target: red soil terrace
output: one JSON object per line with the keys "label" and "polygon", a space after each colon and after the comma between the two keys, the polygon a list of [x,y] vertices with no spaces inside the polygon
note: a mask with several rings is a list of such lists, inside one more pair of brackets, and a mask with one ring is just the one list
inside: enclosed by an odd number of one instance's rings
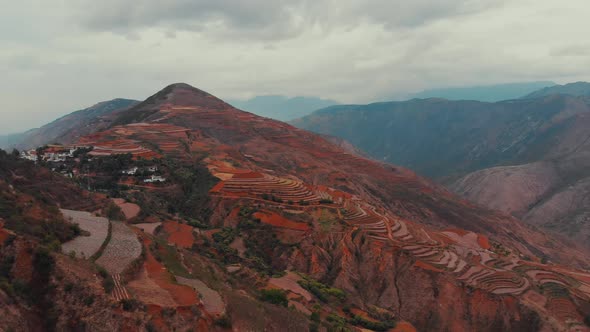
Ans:
{"label": "red soil terrace", "polygon": [[305,223],[295,222],[288,219],[280,215],[273,212],[267,211],[261,211],[254,213],[253,217],[260,219],[263,223],[271,225],[275,227],[279,227],[284,228],[301,231],[305,231],[309,230],[309,226]]}
{"label": "red soil terrace", "polygon": [[163,223],[163,230],[169,235],[168,240],[169,243],[172,243],[179,247],[184,248],[191,248],[194,243],[193,229],[191,226],[173,221],[167,221]]}
{"label": "red soil terrace", "polygon": [[[155,281],[156,284],[163,289],[169,292],[172,297],[179,306],[188,306],[200,303],[200,301],[195,291],[190,287],[173,283],[173,277],[166,269],[166,268],[155,259],[149,250],[146,253],[146,259],[144,265],[150,278]],[[150,246],[152,241],[146,237],[143,237],[143,242],[146,247]]]}

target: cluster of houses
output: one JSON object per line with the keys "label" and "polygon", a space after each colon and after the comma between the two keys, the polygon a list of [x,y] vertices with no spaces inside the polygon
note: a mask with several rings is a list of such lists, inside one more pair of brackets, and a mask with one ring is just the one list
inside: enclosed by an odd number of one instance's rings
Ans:
{"label": "cluster of houses", "polygon": [[[69,158],[73,158],[75,153],[78,149],[91,148],[87,146],[73,146],[53,145],[49,145],[42,148],[29,150],[20,152],[20,158],[36,162],[41,161],[58,163],[61,162],[66,162]],[[166,178],[162,176],[154,174],[158,171],[158,166],[137,167],[135,166],[121,171],[122,174],[131,176],[142,175],[146,175],[149,176],[142,181],[145,183],[162,183],[166,181]],[[58,168],[52,168],[53,171],[59,172],[68,177],[74,177],[78,172],[77,168],[65,170],[57,165]]]}
{"label": "cluster of houses", "polygon": [[50,145],[45,148],[37,150],[34,149],[26,151],[22,151],[20,154],[20,158],[36,162],[38,161],[55,162],[65,162],[67,158],[73,158],[75,152],[79,149],[89,147],[83,146],[70,146],[54,145]]}
{"label": "cluster of houses", "polygon": [[[145,184],[146,183],[161,183],[166,181],[166,178],[161,176],[152,174],[151,176],[143,180]],[[140,169],[139,167],[134,167],[121,171],[122,174],[129,175],[133,176],[137,174]],[[157,171],[159,167],[155,166],[149,166],[142,169],[143,172],[153,173]]]}

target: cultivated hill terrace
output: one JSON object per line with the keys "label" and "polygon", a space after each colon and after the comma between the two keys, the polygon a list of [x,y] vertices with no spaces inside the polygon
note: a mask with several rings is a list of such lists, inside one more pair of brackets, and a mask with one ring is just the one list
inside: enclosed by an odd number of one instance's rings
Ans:
{"label": "cultivated hill terrace", "polygon": [[[272,269],[297,271],[345,291],[354,306],[366,310],[372,306],[383,308],[421,328],[442,327],[486,330],[498,325],[508,328],[545,325],[559,327],[572,325],[582,328],[586,305],[590,302],[590,273],[563,265],[540,263],[548,261],[579,267],[589,266],[585,253],[562,243],[510,217],[477,208],[408,170],[366,159],[349,153],[319,136],[282,123],[241,111],[202,91],[185,84],[174,84],[128,110],[119,113],[110,128],[81,138],[78,144],[94,146],[92,155],[96,157],[131,153],[134,159],[167,159],[202,165],[219,180],[209,192],[208,215],[201,222],[224,231],[216,238],[225,237],[231,229],[241,229],[244,218],[253,218],[270,227],[280,244],[277,248],[264,249]],[[311,302],[302,297],[291,301],[310,310]],[[209,237],[219,231],[197,233]],[[239,241],[231,245],[241,252]],[[233,234],[230,238],[252,238]],[[439,306],[443,304],[462,303],[457,306]],[[291,289],[286,289],[295,298],[297,294]],[[153,240],[143,239],[144,246]],[[571,307],[571,312],[558,308]],[[289,249],[277,250],[287,244]],[[238,264],[244,257],[237,255]]]}
{"label": "cultivated hill terrace", "polygon": [[[137,224],[136,235],[145,250],[133,273],[115,270],[116,294],[161,306],[185,307],[198,302],[189,289],[208,295],[205,307],[222,313],[219,297],[197,281],[170,283],[170,275],[193,279],[201,272],[196,263],[216,259],[223,265],[223,274],[234,274],[267,297],[277,288],[286,294],[288,304],[303,314],[318,313],[320,321],[333,327],[339,324],[386,330],[392,321],[408,322],[418,329],[489,330],[585,329],[584,320],[590,307],[590,274],[583,269],[589,266],[587,254],[573,246],[559,241],[511,217],[476,207],[408,170],[351,154],[317,135],[236,109],[211,95],[185,84],[174,84],[128,110],[120,112],[110,128],[81,138],[77,144],[94,147],[88,154],[97,159],[126,155],[131,161],[157,163],[169,179],[166,184],[138,187],[120,181],[116,194],[142,207],[142,212],[127,222]],[[235,327],[246,326],[232,306],[236,305],[231,294],[218,287]]]}

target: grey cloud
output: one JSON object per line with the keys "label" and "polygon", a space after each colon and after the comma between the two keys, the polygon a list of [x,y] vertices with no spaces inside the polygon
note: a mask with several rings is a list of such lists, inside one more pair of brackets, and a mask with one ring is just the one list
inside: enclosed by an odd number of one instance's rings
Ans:
{"label": "grey cloud", "polygon": [[341,27],[352,28],[364,23],[378,24],[388,29],[403,27],[409,28],[426,24],[444,18],[475,13],[491,7],[501,5],[506,0],[373,0],[369,1],[349,0],[150,0],[123,1],[117,0],[84,0],[82,4],[78,1],[76,17],[82,25],[91,30],[106,31],[124,34],[148,28],[157,28],[203,32],[215,37],[241,38],[266,40],[296,37],[312,26],[319,27],[325,30],[337,29]]}
{"label": "grey cloud", "polygon": [[590,58],[585,40],[590,29],[590,5],[587,0],[569,0],[567,6],[552,0],[205,0],[21,0],[4,3],[0,14],[0,110],[0,133],[41,125],[59,115],[114,97],[145,98],[167,84],[182,81],[192,84],[224,99],[241,98],[270,94],[317,96],[346,103],[378,102],[382,96],[400,96],[424,89],[453,86],[490,84],[532,80],[551,80],[561,83],[590,79]]}
{"label": "grey cloud", "polygon": [[553,49],[550,54],[553,56],[565,56],[584,57],[590,55],[590,44],[586,43],[587,44],[575,44]]}
{"label": "grey cloud", "polygon": [[283,0],[270,1],[266,0],[171,0],[167,1],[153,0],[143,0],[129,1],[109,0],[97,1],[91,0],[77,6],[78,10],[76,16],[82,25],[92,30],[116,32],[125,34],[147,28],[163,28],[168,30],[207,31],[217,35],[235,35],[247,33],[257,38],[283,37],[292,35],[297,27],[292,11],[294,6],[298,5],[297,1],[293,3]]}

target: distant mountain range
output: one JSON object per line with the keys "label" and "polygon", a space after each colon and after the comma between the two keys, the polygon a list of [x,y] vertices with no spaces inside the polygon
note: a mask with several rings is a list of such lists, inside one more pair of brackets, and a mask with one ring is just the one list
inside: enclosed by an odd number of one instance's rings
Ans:
{"label": "distant mountain range", "polygon": [[227,102],[239,109],[253,113],[257,115],[282,121],[289,121],[309,114],[316,110],[338,104],[338,102],[331,100],[323,99],[315,97],[303,97],[299,96],[290,98],[285,96],[277,95],[269,95],[265,96],[259,96],[246,100],[231,100]]}
{"label": "distant mountain range", "polygon": [[522,98],[536,98],[549,95],[560,94],[576,96],[590,96],[590,83],[586,82],[576,82],[563,85],[557,85],[544,88],[533,92],[532,92]]}
{"label": "distant mountain range", "polygon": [[101,102],[87,108],[73,112],[55,120],[54,121],[39,128],[32,129],[22,133],[0,136],[0,148],[7,149],[15,148],[22,149],[34,148],[47,143],[69,143],[84,135],[108,125],[110,121],[104,117],[127,108],[139,102],[135,100],[118,98],[112,100]]}
{"label": "distant mountain range", "polygon": [[354,105],[332,106],[292,122],[296,126],[323,134],[341,137],[375,158],[404,166],[448,185],[452,190],[477,203],[515,215],[529,222],[563,234],[587,244],[590,237],[590,179],[590,97],[584,95],[588,83],[576,83],[538,91],[524,98],[493,103],[474,101],[451,101],[443,99],[417,99],[409,101]]}
{"label": "distant mountain range", "polygon": [[495,102],[499,101],[519,98],[542,88],[555,86],[555,83],[550,81],[539,81],[537,82],[511,83],[502,84],[464,87],[457,87],[436,89],[432,89],[409,95],[408,99],[419,98],[419,99],[430,98],[442,98],[450,100],[472,100],[488,102]]}

